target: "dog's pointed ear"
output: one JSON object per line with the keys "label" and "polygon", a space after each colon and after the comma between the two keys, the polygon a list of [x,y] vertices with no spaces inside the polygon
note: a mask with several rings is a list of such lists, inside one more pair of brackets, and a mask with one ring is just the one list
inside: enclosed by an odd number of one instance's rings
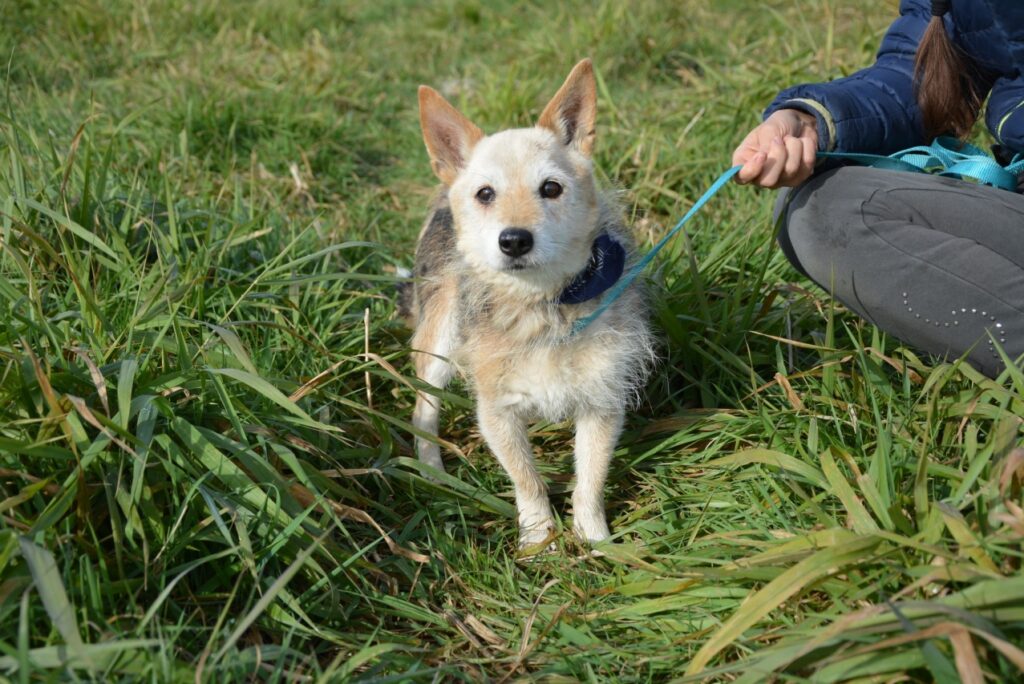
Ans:
{"label": "dog's pointed ear", "polygon": [[591,59],[584,59],[575,66],[560,89],[545,108],[536,125],[552,130],[564,144],[575,148],[588,158],[592,154],[595,136],[596,102],[596,84]]}
{"label": "dog's pointed ear", "polygon": [[420,86],[418,91],[421,128],[425,144],[429,154],[434,172],[443,183],[450,186],[468,159],[473,148],[480,139],[484,137],[483,132],[452,106],[435,90],[426,86]]}

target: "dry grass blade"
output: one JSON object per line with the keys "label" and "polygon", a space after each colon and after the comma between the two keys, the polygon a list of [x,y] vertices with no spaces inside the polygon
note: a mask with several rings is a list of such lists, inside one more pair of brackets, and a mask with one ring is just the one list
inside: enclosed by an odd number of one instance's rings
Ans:
{"label": "dry grass blade", "polygon": [[85,348],[77,347],[72,351],[86,364],[105,413],[109,416],[110,412],[107,389],[103,375],[93,359]]}
{"label": "dry grass blade", "polygon": [[[0,478],[20,478],[34,484],[43,482],[42,479],[27,473],[4,468],[0,468]],[[60,491],[60,486],[52,483],[47,483],[42,485],[42,490],[49,495],[54,495]]]}
{"label": "dry grass blade", "polygon": [[50,381],[43,369],[39,359],[33,351],[26,340],[23,337],[20,341],[22,349],[31,362],[34,373],[37,381],[50,410],[53,415],[63,415],[64,412]]}
{"label": "dry grass blade", "polygon": [[74,161],[86,127],[92,117],[90,117],[81,123],[73,137],[69,149],[65,165],[65,169],[60,188],[60,194],[62,197],[66,196],[66,190],[69,179],[74,166]]}
{"label": "dry grass blade", "polygon": [[297,402],[312,392],[323,383],[342,366],[348,361],[344,359],[336,362],[309,380],[287,397],[291,402]]}
{"label": "dry grass blade", "polygon": [[799,411],[804,410],[803,402],[793,389],[787,377],[780,373],[776,373],[774,377],[776,381],[783,389],[790,404],[794,410]]}
{"label": "dry grass blade", "polygon": [[954,653],[955,664],[962,683],[967,684],[984,684],[985,678],[969,632],[965,629],[949,634]]}
{"label": "dry grass blade", "polygon": [[392,378],[401,383],[410,390],[415,390],[415,388],[409,380],[396,369],[394,365],[376,353],[370,352],[366,352],[363,356],[367,359],[375,362],[383,368]]}
{"label": "dry grass blade", "polygon": [[503,649],[506,647],[506,641],[499,636],[482,622],[475,615],[467,614],[464,619],[465,624],[479,637],[492,646]]}
{"label": "dry grass blade", "polygon": [[103,425],[88,406],[82,398],[71,395],[65,395],[65,397],[78,413],[91,425],[101,432],[105,437],[128,453],[137,458],[139,457],[134,449]]}
{"label": "dry grass blade", "polygon": [[1001,466],[1001,471],[999,477],[999,489],[1001,495],[1006,496],[1012,485],[1016,482],[1018,488],[1024,485],[1024,448],[1016,448],[1009,453],[1004,460]]}

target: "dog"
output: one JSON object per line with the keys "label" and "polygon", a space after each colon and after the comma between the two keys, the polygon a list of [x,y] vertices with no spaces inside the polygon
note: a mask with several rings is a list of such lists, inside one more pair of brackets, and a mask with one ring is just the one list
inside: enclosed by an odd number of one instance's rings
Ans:
{"label": "dog", "polygon": [[[557,528],[544,483],[535,466],[527,431],[530,419],[575,420],[574,458],[577,481],[572,497],[574,531],[583,541],[593,543],[610,537],[602,493],[627,408],[637,401],[654,356],[643,287],[631,283],[609,307],[580,332],[572,326],[597,310],[603,292],[620,278],[632,256],[632,241],[615,202],[596,187],[592,155],[595,137],[596,83],[590,59],[577,64],[532,128],[506,130],[487,136],[429,86],[419,87],[420,122],[431,165],[442,186],[418,238],[413,278],[400,308],[415,327],[412,344],[416,375],[425,384],[442,390],[457,371],[467,378],[475,396],[480,433],[514,484],[521,549],[550,543]],[[412,424],[424,434],[438,435],[439,398],[422,389],[417,395]],[[437,442],[417,436],[415,445],[422,463],[444,470]]]}

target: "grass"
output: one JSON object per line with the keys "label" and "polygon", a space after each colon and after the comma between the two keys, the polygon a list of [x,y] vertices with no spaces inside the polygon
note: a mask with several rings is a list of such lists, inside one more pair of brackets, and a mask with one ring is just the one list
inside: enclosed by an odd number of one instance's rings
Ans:
{"label": "grass", "polygon": [[[845,311],[791,270],[771,240],[771,195],[733,186],[717,197],[652,270],[662,362],[620,445],[606,496],[616,540],[598,559],[564,536],[557,553],[531,562],[517,560],[511,486],[478,437],[464,387],[448,392],[443,427],[450,476],[432,484],[413,458],[408,333],[393,316],[393,266],[407,264],[434,183],[416,127],[415,85],[438,85],[487,130],[530,123],[579,56],[592,55],[600,75],[599,163],[644,241],[658,239],[726,165],[732,148],[781,85],[851,72],[869,61],[892,10],[890,2],[772,1],[486,4],[475,2],[165,2],[17,0],[0,6],[0,53],[6,57],[0,145],[0,678],[12,681],[758,681],[1012,681],[1023,665],[1024,579],[1021,575],[1024,375],[1014,370],[990,381],[962,364],[919,357]],[[540,425],[534,435],[557,510],[567,515],[572,457],[566,426]]]}

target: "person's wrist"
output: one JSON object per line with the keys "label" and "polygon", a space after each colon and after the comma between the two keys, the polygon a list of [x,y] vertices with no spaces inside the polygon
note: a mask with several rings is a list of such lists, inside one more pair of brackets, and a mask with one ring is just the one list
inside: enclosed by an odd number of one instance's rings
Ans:
{"label": "person's wrist", "polygon": [[778,110],[772,115],[778,118],[780,122],[786,124],[793,129],[793,134],[797,137],[802,136],[805,132],[810,131],[817,132],[817,121],[814,115],[802,110],[794,108],[783,108]]}

